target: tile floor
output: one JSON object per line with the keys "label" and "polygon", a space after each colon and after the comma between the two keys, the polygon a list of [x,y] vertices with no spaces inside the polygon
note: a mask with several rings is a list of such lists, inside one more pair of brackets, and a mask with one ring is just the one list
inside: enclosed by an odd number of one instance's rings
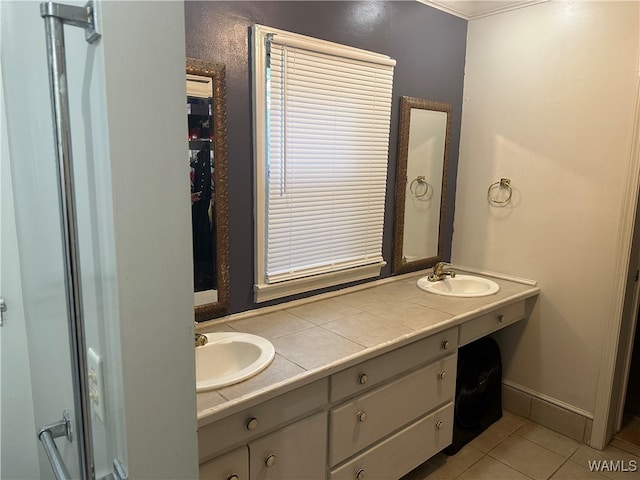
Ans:
{"label": "tile floor", "polygon": [[[570,480],[640,480],[640,458],[619,448],[610,445],[603,451],[598,451],[530,421],[505,411],[502,418],[451,457],[440,453],[405,476],[402,480]],[[613,461],[614,467],[610,467],[609,471],[593,472],[589,469],[589,463],[599,460]],[[619,471],[613,471],[616,465]]]}

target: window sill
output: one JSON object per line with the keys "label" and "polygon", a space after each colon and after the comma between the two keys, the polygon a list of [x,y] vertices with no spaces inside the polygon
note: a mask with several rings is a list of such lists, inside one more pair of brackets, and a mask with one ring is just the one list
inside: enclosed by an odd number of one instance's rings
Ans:
{"label": "window sill", "polygon": [[311,291],[323,288],[366,279],[378,277],[383,266],[385,266],[387,262],[381,262],[375,264],[334,272],[293,280],[271,284],[258,284],[254,285],[254,302],[259,303],[271,300]]}

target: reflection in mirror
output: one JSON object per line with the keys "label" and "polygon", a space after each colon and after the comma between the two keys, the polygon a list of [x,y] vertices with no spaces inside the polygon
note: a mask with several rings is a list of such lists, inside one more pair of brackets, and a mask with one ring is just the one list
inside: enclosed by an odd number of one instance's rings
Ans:
{"label": "reflection in mirror", "polygon": [[446,187],[446,177],[451,125],[451,104],[410,97],[401,97],[397,166],[395,223],[393,265],[393,273],[403,273],[428,268],[442,260],[442,224],[444,217],[444,202]]}
{"label": "reflection in mirror", "polygon": [[210,319],[225,314],[229,306],[229,252],[228,229],[226,128],[226,109],[225,69],[223,65],[187,58],[186,74],[187,86],[187,108],[189,147],[188,157],[189,167],[185,171],[190,177],[191,190],[195,318],[199,321]]}

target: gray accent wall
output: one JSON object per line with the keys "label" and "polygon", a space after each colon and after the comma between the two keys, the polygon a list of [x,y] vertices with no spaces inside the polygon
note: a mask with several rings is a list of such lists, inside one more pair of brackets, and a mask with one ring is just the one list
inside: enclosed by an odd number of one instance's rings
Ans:
{"label": "gray accent wall", "polygon": [[450,259],[462,107],[467,21],[414,1],[374,2],[313,1],[309,2],[293,1],[272,2],[268,1],[199,2],[185,1],[186,56],[225,64],[227,76],[227,110],[229,181],[231,313],[255,308],[253,297],[254,268],[252,118],[250,56],[250,27],[256,23],[388,55],[397,60],[394,78],[383,250],[383,255],[388,264],[383,270],[382,277],[391,275],[396,161],[400,96],[411,96],[453,103],[453,122],[447,186],[446,213],[444,225],[444,259]]}

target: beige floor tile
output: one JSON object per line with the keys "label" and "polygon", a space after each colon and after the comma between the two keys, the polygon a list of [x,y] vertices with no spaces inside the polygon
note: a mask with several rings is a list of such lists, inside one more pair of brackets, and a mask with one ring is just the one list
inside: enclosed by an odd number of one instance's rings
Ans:
{"label": "beige floor tile", "polygon": [[437,468],[427,462],[424,462],[413,470],[405,475],[399,480],[434,480],[430,476]]}
{"label": "beige floor tile", "polygon": [[633,445],[640,445],[640,420],[636,418],[631,416],[625,415],[622,422],[622,427],[616,436],[616,438],[627,442]]}
{"label": "beige floor tile", "polygon": [[591,471],[586,467],[571,461],[566,461],[560,468],[551,478],[551,480],[605,480],[606,478],[599,474]]}
{"label": "beige floor tile", "polygon": [[609,445],[618,449],[629,453],[633,455],[640,456],[640,444],[636,444],[630,443],[624,440],[615,437],[610,443]]}
{"label": "beige floor tile", "polygon": [[507,441],[503,442],[489,453],[490,456],[523,473],[537,480],[546,480],[564,463],[565,458],[543,447],[517,435],[512,435]]}
{"label": "beige floor tile", "polygon": [[[583,444],[570,458],[570,460],[589,469],[589,463],[599,462],[600,468],[599,473],[605,477],[614,480],[622,479],[631,480],[640,480],[640,459],[636,456],[618,449],[610,446],[602,451],[597,450]],[[602,461],[607,462],[607,467],[602,467]]]}
{"label": "beige floor tile", "polygon": [[540,425],[530,422],[528,422],[515,432],[516,434],[526,439],[550,450],[566,458],[572,455],[582,444]]}
{"label": "beige floor tile", "polygon": [[490,457],[485,456],[473,465],[456,479],[459,480],[531,480],[527,476],[500,462]]}
{"label": "beige floor tile", "polygon": [[449,456],[442,454],[438,454],[427,462],[434,467],[433,471],[426,477],[429,480],[452,480],[456,478],[481,458],[485,455],[480,451],[472,447],[467,445],[455,455]]}
{"label": "beige floor tile", "polygon": [[524,425],[527,421],[522,418],[504,411],[503,417],[492,425],[481,434],[469,443],[469,445],[481,451],[486,453],[490,451],[510,436],[514,432]]}

